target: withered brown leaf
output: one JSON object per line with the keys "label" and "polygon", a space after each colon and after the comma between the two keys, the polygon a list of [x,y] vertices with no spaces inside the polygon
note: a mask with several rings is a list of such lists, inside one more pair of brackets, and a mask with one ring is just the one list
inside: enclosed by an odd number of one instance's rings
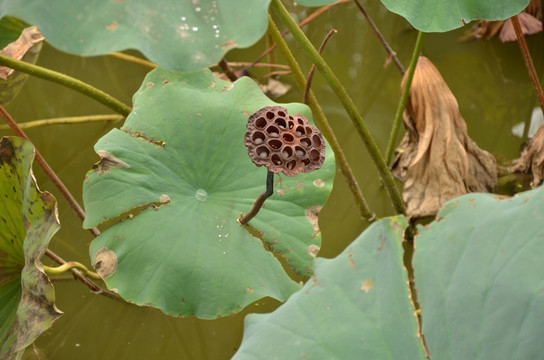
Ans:
{"label": "withered brown leaf", "polygon": [[533,176],[533,186],[538,186],[543,182],[544,176],[544,125],[539,128],[539,129],[527,147],[523,152],[520,158],[514,161],[511,171],[525,173],[531,172]]}
{"label": "withered brown leaf", "polygon": [[429,59],[421,56],[416,67],[410,91],[410,97],[403,116],[407,131],[401,143],[396,150],[396,155],[392,165],[393,173],[404,182],[403,197],[407,207],[407,216],[412,217],[434,216],[445,201],[469,192],[491,192],[497,181],[497,173],[496,160],[492,155],[478,147],[468,136],[466,124],[459,111],[457,100],[436,68]]}

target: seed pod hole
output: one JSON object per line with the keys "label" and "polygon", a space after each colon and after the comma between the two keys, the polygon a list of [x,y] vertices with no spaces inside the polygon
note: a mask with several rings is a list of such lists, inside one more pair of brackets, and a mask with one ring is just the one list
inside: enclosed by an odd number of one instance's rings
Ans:
{"label": "seed pod hole", "polygon": [[299,117],[298,119],[297,117],[297,120],[300,125],[304,125],[304,120],[303,119]]}
{"label": "seed pod hole", "polygon": [[313,148],[310,152],[310,156],[312,161],[314,162],[318,162],[320,159],[320,152],[318,150],[314,149]]}
{"label": "seed pod hole", "polygon": [[270,151],[265,146],[261,146],[256,149],[256,153],[259,158],[264,159],[268,158]]}
{"label": "seed pod hole", "polygon": [[294,128],[295,124],[294,122],[290,120],[289,122],[288,120],[288,129],[291,130]]}
{"label": "seed pod hole", "polygon": [[282,161],[279,155],[277,154],[273,154],[271,157],[272,162],[276,165],[281,165],[282,163]]}
{"label": "seed pod hole", "polygon": [[258,145],[264,142],[264,141],[266,137],[262,132],[255,132],[252,137],[252,140],[254,144]]}
{"label": "seed pod hole", "polygon": [[291,170],[294,169],[297,163],[296,160],[292,160],[286,164],[287,169]]}
{"label": "seed pod hole", "polygon": [[306,129],[306,133],[307,135],[311,135],[312,133],[313,132],[311,127],[307,126]]}
{"label": "seed pod hole", "polygon": [[269,140],[268,143],[269,147],[274,150],[277,150],[281,148],[283,144],[281,143],[283,142],[277,139],[271,139],[273,140]]}
{"label": "seed pod hole", "polygon": [[302,159],[301,161],[304,166],[308,166],[310,164],[310,160],[307,158]]}
{"label": "seed pod hole", "polygon": [[320,148],[322,144],[321,141],[320,137],[316,135],[315,134],[312,138],[314,146],[318,148]]}
{"label": "seed pod hole", "polygon": [[300,136],[305,135],[305,132],[304,127],[300,126],[299,125],[296,129],[296,135]]}
{"label": "seed pod hole", "polygon": [[267,120],[264,118],[263,117],[259,117],[256,121],[255,119],[255,126],[258,128],[263,129],[267,124]]}
{"label": "seed pod hole", "polygon": [[288,146],[285,146],[282,150],[282,156],[286,159],[287,159],[291,158],[294,152],[292,148]]}
{"label": "seed pod hole", "polygon": [[266,131],[270,137],[278,137],[279,135],[280,130],[275,126],[273,124],[266,129]]}
{"label": "seed pod hole", "polygon": [[295,153],[297,157],[301,158],[305,156],[306,155],[306,151],[301,147],[297,146],[295,148]]}
{"label": "seed pod hole", "polygon": [[275,116],[276,115],[272,112],[267,112],[266,115],[266,117],[270,120],[274,118]]}
{"label": "seed pod hole", "polygon": [[306,147],[310,147],[311,145],[311,140],[308,138],[302,138],[300,141],[301,144]]}
{"label": "seed pod hole", "polygon": [[281,118],[279,118],[274,121],[276,125],[278,125],[279,128],[285,129],[287,127],[287,123],[286,123],[285,119]]}
{"label": "seed pod hole", "polygon": [[286,117],[287,114],[283,111],[279,110],[281,111],[278,111],[278,115],[284,117]]}
{"label": "seed pod hole", "polygon": [[293,143],[295,139],[294,140],[294,136],[288,133],[284,133],[282,136],[282,137],[284,141],[289,143]]}

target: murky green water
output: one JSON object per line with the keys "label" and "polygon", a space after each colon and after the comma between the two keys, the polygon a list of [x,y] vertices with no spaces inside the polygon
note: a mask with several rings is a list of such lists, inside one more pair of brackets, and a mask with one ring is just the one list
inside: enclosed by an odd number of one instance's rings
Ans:
{"label": "murky green water", "polygon": [[[247,313],[272,311],[279,303],[267,299],[251,305],[240,314],[227,318],[211,321],[188,318],[178,319],[165,316],[158,310],[127,305],[93,293],[76,281],[55,281],[58,307],[66,313],[35,344],[43,359],[229,359],[242,339],[243,319]],[[435,63],[457,98],[471,137],[483,148],[504,159],[515,159],[524,140],[511,131],[519,123],[529,123],[536,101],[517,43],[503,44],[496,40],[461,43],[457,41],[465,29],[443,34],[428,34],[422,52]],[[330,28],[334,27],[339,31],[328,43],[324,55],[355,101],[378,144],[384,151],[398,100],[401,75],[392,64],[384,70],[385,52],[353,4],[349,3],[332,10],[307,27],[307,32],[315,44],[319,44]],[[98,158],[92,149],[95,142],[117,124],[94,123],[79,125],[63,125],[27,130],[30,138],[77,199],[81,199],[81,188],[86,172]],[[45,46],[39,61],[40,65],[72,75],[110,93],[128,104],[147,72],[145,68],[107,57],[85,59],[64,54]],[[380,216],[391,215],[393,211],[363,144],[337,100],[320,76],[316,74],[313,88],[344,149],[371,208]],[[18,122],[54,117],[110,113],[107,108],[71,90],[37,79],[30,79],[18,98],[8,106],[8,110]],[[331,197],[319,216],[324,242],[319,256],[333,257],[345,248],[368,224],[360,218],[357,208],[342,177],[338,175]],[[92,239],[91,233],[81,229],[81,223],[38,166],[34,166],[40,188],[53,192],[58,200],[62,227],[51,242],[51,249],[66,259],[79,261],[89,265],[88,246]],[[404,64],[408,65],[416,34],[403,19],[376,5],[368,10]],[[543,37],[537,34],[528,40],[538,71],[542,73]],[[265,48],[263,42],[250,51],[238,51],[228,56],[229,60],[251,61]],[[309,63],[293,41],[288,37],[303,68],[308,70]],[[301,101],[301,92],[293,90],[279,101]],[[26,358],[36,358],[31,352],[27,352]],[[8,131],[0,131],[0,135],[9,135]],[[283,78],[287,82],[294,84],[289,78]]]}

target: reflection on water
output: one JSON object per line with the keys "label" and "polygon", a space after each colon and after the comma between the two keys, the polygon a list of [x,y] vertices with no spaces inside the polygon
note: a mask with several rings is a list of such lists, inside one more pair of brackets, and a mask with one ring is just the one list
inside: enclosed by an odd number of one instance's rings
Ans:
{"label": "reflection on water", "polygon": [[[213,321],[190,318],[177,319],[165,316],[158,310],[127,305],[92,293],[81,284],[73,281],[55,282],[58,307],[66,313],[36,343],[42,359],[227,359],[233,354],[241,341],[244,315],[250,312],[265,312],[273,310],[279,303],[269,299],[253,304],[238,315]],[[461,43],[456,40],[465,32],[461,29],[450,33],[429,34],[424,41],[423,54],[433,61],[458,99],[461,112],[468,125],[468,133],[482,148],[507,159],[516,158],[526,136],[520,124],[531,124],[536,99],[516,43],[503,44],[496,40]],[[331,27],[339,31],[329,41],[323,54],[351,95],[380,147],[384,151],[399,97],[400,74],[393,64],[385,68],[386,53],[353,4],[349,2],[335,8],[307,26],[306,31],[315,44],[319,44]],[[75,196],[80,200],[83,180],[86,172],[98,158],[92,149],[95,142],[117,124],[96,123],[77,125],[62,125],[29,130],[28,135]],[[315,74],[313,88],[346,153],[361,188],[372,210],[380,216],[392,215],[392,208],[363,144],[336,98],[320,76]],[[148,69],[106,57],[84,59],[63,54],[45,45],[38,64],[78,77],[112,94],[129,105]],[[41,118],[108,113],[109,109],[71,90],[37,79],[30,79],[18,97],[7,108],[18,122],[23,122]],[[344,179],[337,175],[331,197],[319,216],[324,241],[319,256],[332,257],[341,252],[368,224],[361,218]],[[81,229],[81,223],[39,168],[35,167],[40,188],[54,193],[58,200],[62,227],[50,243],[53,250],[66,259],[79,261],[89,266],[88,246],[92,239],[91,234]],[[416,34],[401,17],[389,13],[376,3],[367,9],[404,65],[408,65]],[[235,52],[227,56],[230,61],[252,61],[266,46],[262,42],[253,49]],[[537,35],[527,39],[538,70],[542,74],[542,37]],[[311,64],[288,35],[296,56],[306,71]],[[278,101],[301,101],[302,95],[295,89]],[[194,196],[205,201],[205,191],[198,190]],[[298,19],[304,18],[309,11],[299,9]],[[282,81],[295,85],[291,78],[283,76]],[[37,358],[30,350],[27,354],[29,359]]]}

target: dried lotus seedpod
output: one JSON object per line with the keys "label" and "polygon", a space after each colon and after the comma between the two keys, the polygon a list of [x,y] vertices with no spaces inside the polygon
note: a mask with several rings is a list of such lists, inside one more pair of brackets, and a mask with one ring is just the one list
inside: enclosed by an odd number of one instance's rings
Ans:
{"label": "dried lotus seedpod", "polygon": [[248,130],[245,135],[245,142],[250,157],[257,166],[265,166],[270,172],[277,173],[283,172],[286,176],[295,176],[302,172],[309,172],[321,168],[325,157],[325,143],[322,135],[318,129],[310,124],[306,118],[298,113],[292,116],[288,115],[287,109],[279,106],[267,106],[257,111],[249,117],[247,125]]}

